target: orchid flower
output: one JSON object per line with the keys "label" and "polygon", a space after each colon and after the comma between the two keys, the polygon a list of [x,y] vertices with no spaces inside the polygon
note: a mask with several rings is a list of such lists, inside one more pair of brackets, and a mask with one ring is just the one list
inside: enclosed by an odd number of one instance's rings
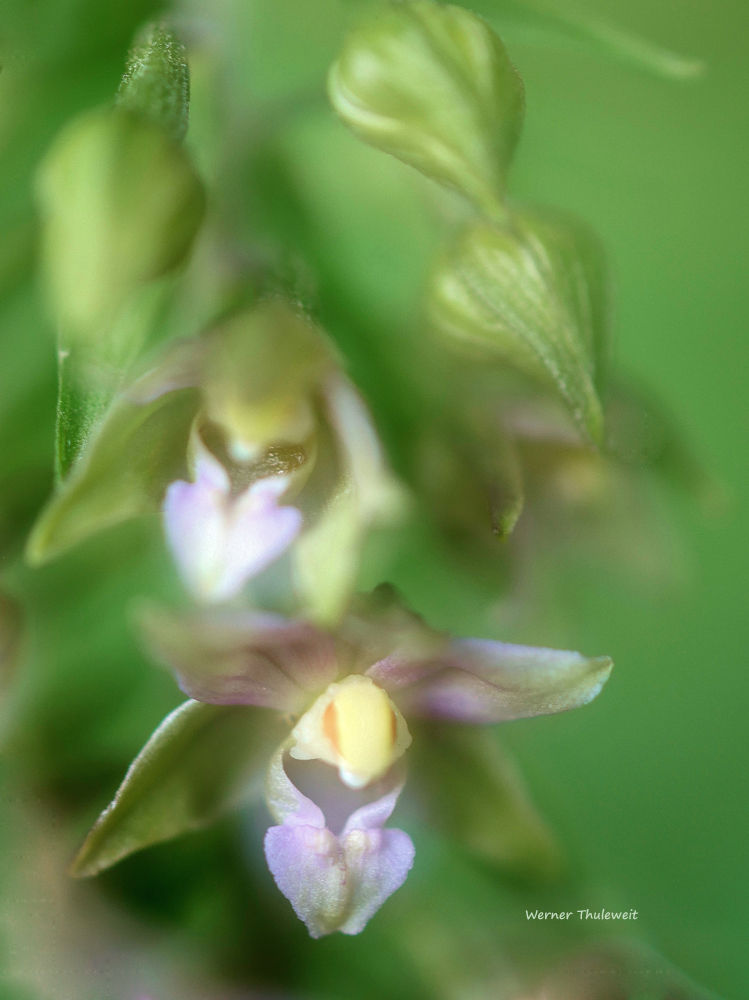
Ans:
{"label": "orchid flower", "polygon": [[[609,658],[588,658],[575,652],[517,646],[491,640],[457,639],[433,629],[403,606],[389,585],[382,585],[371,594],[359,596],[334,632],[267,613],[210,608],[186,616],[150,607],[141,620],[153,653],[174,670],[181,689],[192,698],[160,726],[132,768],[118,795],[84,845],[78,872],[89,875],[155,838],[136,844],[115,827],[118,802],[133,808],[133,786],[163,748],[170,726],[188,732],[195,710],[215,706],[248,706],[275,721],[266,746],[266,802],[276,822],[265,835],[265,858],[276,882],[314,938],[336,931],[356,935],[388,897],[405,881],[414,859],[414,844],[404,831],[385,827],[405,781],[405,756],[412,741],[407,718],[481,725],[568,710],[588,703],[598,694],[613,668]],[[334,769],[335,802],[349,816],[336,826],[313,797],[298,787],[326,769]],[[104,864],[101,844],[112,835],[117,842]],[[262,742],[263,721],[254,722],[255,742]],[[170,820],[168,837],[180,828]]]}
{"label": "orchid flower", "polygon": [[324,624],[335,624],[355,586],[361,548],[369,529],[398,517],[405,494],[388,469],[367,407],[353,384],[343,374],[335,351],[323,332],[287,304],[273,300],[234,315],[200,337],[168,344],[153,366],[119,395],[37,524],[29,542],[28,555],[32,562],[44,562],[95,532],[136,515],[160,512],[167,543],[186,588],[201,603],[224,602],[239,597],[246,584],[285,554],[293,598],[302,614]]}

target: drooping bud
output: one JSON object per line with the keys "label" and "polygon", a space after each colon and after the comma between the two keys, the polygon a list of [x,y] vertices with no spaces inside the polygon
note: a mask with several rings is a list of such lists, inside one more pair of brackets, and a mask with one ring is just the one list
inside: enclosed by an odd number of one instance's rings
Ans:
{"label": "drooping bud", "polygon": [[509,226],[497,226],[479,221],[465,230],[435,272],[431,286],[430,319],[435,330],[479,357],[519,371],[561,396],[579,428],[592,443],[601,444],[603,433],[603,412],[597,389],[605,336],[606,316],[603,271],[591,237],[582,227],[542,216],[536,212],[515,213]]}
{"label": "drooping bud", "polygon": [[299,721],[292,734],[295,744],[289,753],[297,759],[319,759],[337,767],[342,781],[351,788],[362,788],[385,773],[410,745],[411,739],[405,720],[384,690],[366,676],[351,674],[342,681],[331,684]]}
{"label": "drooping bud", "polygon": [[139,35],[129,55],[127,66],[116,96],[117,106],[144,117],[160,127],[177,143],[184,138],[188,125],[190,86],[189,73],[185,48],[181,41],[162,24],[149,24]]}
{"label": "drooping bud", "polygon": [[186,153],[160,127],[119,109],[100,109],[84,114],[64,127],[42,163],[36,183],[43,219],[43,255],[53,306],[66,342],[97,339],[106,331],[127,297],[142,283],[159,277],[184,261],[202,220],[205,202],[202,186]]}
{"label": "drooping bud", "polygon": [[344,122],[366,142],[410,164],[429,177],[459,191],[492,217],[503,217],[502,199],[506,173],[518,139],[524,115],[524,87],[498,36],[478,17],[463,8],[427,0],[415,0],[387,6],[351,33],[329,75],[328,88],[331,103]]}

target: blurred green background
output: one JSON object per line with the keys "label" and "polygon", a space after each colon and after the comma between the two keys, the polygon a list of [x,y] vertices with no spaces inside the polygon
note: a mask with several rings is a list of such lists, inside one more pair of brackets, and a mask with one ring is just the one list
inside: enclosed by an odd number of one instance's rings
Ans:
{"label": "blurred green background", "polygon": [[[236,823],[147,852],[113,872],[103,888],[158,932],[158,946],[187,968],[198,953],[225,976],[319,996],[450,996],[447,975],[425,973],[413,954],[429,955],[427,914],[441,913],[451,933],[473,920],[527,953],[546,946],[545,928],[525,925],[523,943],[516,942],[525,903],[638,909],[637,931],[672,963],[726,1000],[742,1000],[749,977],[749,871],[745,848],[749,825],[745,563],[749,547],[747,496],[749,241],[748,6],[737,0],[585,0],[583,10],[708,63],[702,79],[676,84],[570,47],[533,44],[516,28],[504,36],[527,87],[528,118],[510,183],[514,197],[571,208],[595,226],[609,251],[616,293],[614,359],[658,392],[731,500],[723,513],[709,518],[675,494],[665,500],[685,550],[679,574],[665,586],[613,575],[601,566],[569,569],[554,590],[554,604],[509,630],[516,641],[563,645],[613,656],[617,668],[601,699],[581,712],[507,725],[501,735],[521,762],[537,803],[569,853],[583,888],[541,896],[501,887],[494,877],[427,833],[414,832],[420,863],[408,883],[360,938],[309,942],[266,875],[227,876],[224,849],[243,828]],[[47,856],[51,884],[152,728],[179,699],[170,679],[143,660],[128,629],[125,610],[131,597],[176,588],[152,524],[127,525],[42,570],[23,569],[14,540],[49,489],[55,385],[53,337],[33,271],[34,230],[30,185],[34,165],[61,123],[78,110],[109,99],[117,84],[134,29],[160,9],[147,1],[118,4],[8,2],[0,18],[9,72],[0,75],[0,379],[1,489],[14,498],[3,526],[4,580],[28,608],[31,648],[2,716],[12,747],[2,771],[6,800],[52,810],[59,820],[57,848]],[[213,187],[214,210],[228,228],[272,254],[282,244],[319,299],[321,316],[349,353],[350,368],[375,403],[398,385],[367,384],[378,342],[408,362],[410,329],[417,327],[421,285],[442,237],[428,201],[407,168],[357,143],[334,118],[321,96],[322,79],[356,4],[333,0],[193,0],[179,12],[185,24],[207,24],[204,58],[194,59],[193,123],[188,141]],[[482,589],[440,560],[417,531],[391,577],[433,623],[465,634],[500,633],[504,619],[485,615]],[[9,811],[4,867],[10,885],[23,827]],[[40,996],[73,996],[56,982],[55,957]],[[17,895],[6,922],[36,927]],[[501,14],[501,4],[480,0],[479,14]],[[76,898],[95,909],[93,890],[75,888]],[[247,819],[251,853],[257,857],[259,836]],[[13,968],[21,945],[9,934]],[[222,52],[218,84],[210,60]],[[57,912],[44,891],[39,906]]]}
{"label": "blurred green background", "polygon": [[741,2],[633,2],[586,5],[647,36],[708,61],[708,74],[698,83],[678,87],[637,77],[623,69],[560,53],[518,50],[513,53],[528,87],[528,124],[514,176],[515,193],[575,208],[595,225],[609,249],[617,290],[615,355],[623,366],[656,386],[733,498],[729,512],[715,523],[678,511],[690,552],[691,576],[683,591],[660,596],[612,587],[602,579],[574,585],[575,639],[583,648],[607,648],[618,664],[609,690],[588,712],[550,719],[547,726],[513,725],[506,737],[521,755],[546,808],[594,874],[603,898],[616,891],[638,909],[656,947],[707,986],[737,999],[749,984],[749,870],[746,859],[749,801],[746,761],[749,744],[742,712],[749,696],[746,599],[743,584],[749,540],[745,435],[749,427],[748,224],[749,113],[740,95],[749,89],[749,67],[742,40],[749,36],[749,9]]}

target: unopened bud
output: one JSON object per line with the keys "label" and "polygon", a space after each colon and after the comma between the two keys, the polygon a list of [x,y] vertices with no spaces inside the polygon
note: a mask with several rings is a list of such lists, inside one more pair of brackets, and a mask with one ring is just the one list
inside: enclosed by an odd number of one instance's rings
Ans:
{"label": "unopened bud", "polygon": [[66,341],[93,340],[110,325],[127,297],[144,282],[158,278],[184,261],[203,218],[205,200],[202,185],[186,153],[160,128],[123,110],[97,109],[74,120],[61,131],[42,164],[38,177],[37,189],[43,217],[43,255],[54,308]]}
{"label": "unopened bud", "polygon": [[458,190],[493,217],[503,217],[501,202],[506,172],[518,139],[524,115],[524,88],[520,77],[511,63],[500,39],[485,22],[465,9],[428,0],[415,0],[387,6],[351,33],[329,75],[328,88],[331,103],[344,122],[366,142],[406,162],[434,180]]}
{"label": "unopened bud", "polygon": [[465,230],[435,272],[431,286],[430,319],[435,330],[476,355],[514,369],[557,392],[565,402],[581,431],[594,443],[601,443],[603,428],[602,407],[596,389],[596,361],[602,352],[601,343],[603,339],[600,276],[580,249],[573,231],[529,213],[513,215],[511,226],[497,226],[479,221]]}

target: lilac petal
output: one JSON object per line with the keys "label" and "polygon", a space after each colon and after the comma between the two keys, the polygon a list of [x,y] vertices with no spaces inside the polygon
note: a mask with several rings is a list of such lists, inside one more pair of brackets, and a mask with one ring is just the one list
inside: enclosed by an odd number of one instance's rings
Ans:
{"label": "lilac petal", "polygon": [[279,506],[277,502],[288,487],[290,476],[274,476],[254,483],[231,504],[231,518],[225,560],[223,595],[230,596],[237,594],[247,580],[259,573],[278,558],[295,539],[302,527],[302,514],[297,508],[286,505]]}
{"label": "lilac petal", "polygon": [[345,864],[337,837],[327,829],[308,826],[276,826],[268,829],[264,843],[265,854],[268,866],[279,889],[290,902],[296,914],[306,925],[312,938],[318,938],[337,930],[345,909],[347,892]]}
{"label": "lilac petal", "polygon": [[405,690],[398,700],[403,712],[474,723],[490,723],[565,711],[584,705],[596,697],[610,674],[613,665],[608,657],[588,658],[576,652],[514,645],[487,640],[466,639],[453,642],[449,653],[440,659],[441,671]]}
{"label": "lilac petal", "polygon": [[278,505],[278,499],[288,486],[288,477],[272,477],[255,482],[237,498],[231,498],[229,479],[225,469],[202,445],[197,450],[195,482],[175,481],[167,489],[163,510],[167,540],[185,582],[198,598],[210,602],[227,600],[238,593],[246,582],[278,558],[300,532],[303,517],[295,507]]}
{"label": "lilac petal", "polygon": [[140,622],[153,653],[175,671],[182,690],[196,700],[218,704],[249,704],[294,712],[302,710],[310,701],[310,696],[324,689],[337,676],[338,670],[335,645],[330,637],[306,623],[289,621],[277,615],[267,613],[211,611],[182,615],[149,606],[141,613]]}
{"label": "lilac petal", "polygon": [[395,807],[398,798],[405,782],[401,780],[389,791],[380,798],[363,806],[350,815],[340,836],[344,837],[353,830],[359,830],[363,831],[381,828],[390,817]]}
{"label": "lilac petal", "polygon": [[337,837],[326,827],[323,815],[317,806],[293,785],[283,768],[283,756],[288,744],[284,744],[274,756],[268,772],[267,793],[269,808],[283,824],[269,828],[264,841],[268,866],[279,888],[291,903],[297,916],[305,923],[312,937],[316,938],[339,930],[347,934],[357,934],[390,895],[405,881],[414,859],[414,847],[409,837],[400,830],[383,830],[382,825],[391,814],[402,787],[401,780],[379,800],[363,807],[351,815],[341,835]]}
{"label": "lilac petal", "polygon": [[413,842],[405,832],[397,829],[381,829],[365,830],[353,829],[342,841],[347,876],[351,884],[347,918],[338,928],[343,934],[354,935],[360,933],[370,919],[390,896],[403,884],[413,864],[415,853]]}

